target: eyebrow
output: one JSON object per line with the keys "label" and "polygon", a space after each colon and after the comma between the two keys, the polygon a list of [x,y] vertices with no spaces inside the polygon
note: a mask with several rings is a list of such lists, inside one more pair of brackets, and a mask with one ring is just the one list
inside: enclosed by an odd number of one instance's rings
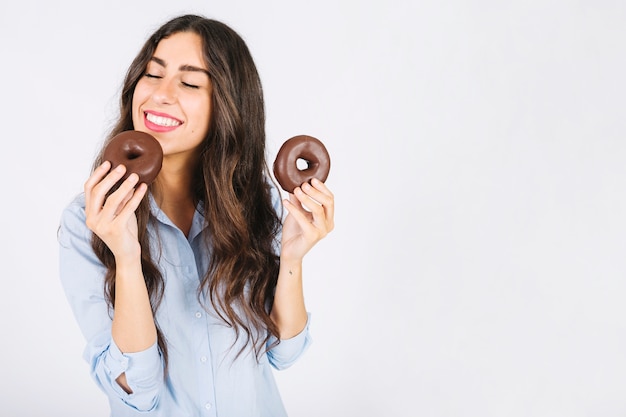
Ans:
{"label": "eyebrow", "polygon": [[[210,77],[208,70],[198,67],[190,65],[182,65],[179,67],[179,71],[196,72],[200,72],[204,73],[208,76]],[[166,67],[167,65],[165,61],[157,57],[153,57],[150,59],[163,67]]]}

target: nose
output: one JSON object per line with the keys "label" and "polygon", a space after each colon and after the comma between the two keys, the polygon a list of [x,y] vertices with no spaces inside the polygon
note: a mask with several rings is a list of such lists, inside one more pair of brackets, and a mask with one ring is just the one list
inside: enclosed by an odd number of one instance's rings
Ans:
{"label": "nose", "polygon": [[173,103],[176,99],[175,82],[171,79],[162,78],[160,84],[159,82],[153,91],[152,96],[153,101],[160,104],[169,104]]}

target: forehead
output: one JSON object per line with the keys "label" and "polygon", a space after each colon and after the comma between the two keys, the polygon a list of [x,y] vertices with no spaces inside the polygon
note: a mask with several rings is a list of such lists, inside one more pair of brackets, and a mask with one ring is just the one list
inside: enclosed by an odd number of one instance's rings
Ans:
{"label": "forehead", "polygon": [[176,67],[187,65],[207,69],[204,60],[202,38],[197,34],[193,32],[179,32],[161,40],[158,44],[153,56],[161,64],[167,67],[171,66]]}

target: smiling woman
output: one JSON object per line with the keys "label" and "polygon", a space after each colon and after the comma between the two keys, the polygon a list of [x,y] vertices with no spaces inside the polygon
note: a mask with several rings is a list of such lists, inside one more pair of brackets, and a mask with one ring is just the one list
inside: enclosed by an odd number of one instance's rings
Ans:
{"label": "smiling woman", "polygon": [[[233,30],[220,22],[187,14],[167,22],[149,38],[129,68],[122,91],[119,121],[110,134],[108,143],[119,133],[131,130],[152,134],[163,148],[162,169],[152,184],[139,183],[139,176],[132,172],[115,191],[110,191],[126,173],[126,166],[113,167],[100,152],[82,192],[63,212],[59,234],[61,278],[67,297],[87,342],[85,354],[95,381],[108,397],[112,416],[264,416],[279,417],[286,414],[270,368],[283,369],[294,363],[309,345],[309,316],[305,308],[302,281],[302,261],[306,253],[334,227],[334,196],[322,182],[314,180],[298,188],[282,203],[265,161],[264,105],[260,80],[246,44]],[[283,218],[282,207],[289,213]]]}
{"label": "smiling woman", "polygon": [[[145,129],[158,133],[173,133],[169,135],[162,135],[161,143],[167,155],[195,152],[202,142],[208,130],[211,111],[212,86],[209,73],[204,62],[202,50],[202,39],[198,34],[191,32],[181,32],[170,36],[160,42],[147,66],[144,77],[140,78],[136,85],[131,106],[137,130]],[[175,101],[177,106],[171,107]]]}

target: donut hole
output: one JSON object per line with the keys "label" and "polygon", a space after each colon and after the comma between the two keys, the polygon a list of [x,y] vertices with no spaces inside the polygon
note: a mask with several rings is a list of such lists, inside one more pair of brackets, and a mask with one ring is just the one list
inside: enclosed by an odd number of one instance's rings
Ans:
{"label": "donut hole", "polygon": [[299,171],[303,171],[309,169],[311,166],[311,162],[303,158],[298,158],[296,161],[296,166]]}
{"label": "donut hole", "polygon": [[129,160],[133,160],[139,158],[141,155],[141,153],[137,152],[129,152],[127,155],[127,159]]}

